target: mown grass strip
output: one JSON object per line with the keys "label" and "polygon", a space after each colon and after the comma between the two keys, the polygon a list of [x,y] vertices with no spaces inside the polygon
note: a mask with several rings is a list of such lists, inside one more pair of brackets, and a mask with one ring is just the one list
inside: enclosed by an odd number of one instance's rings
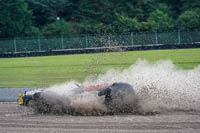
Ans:
{"label": "mown grass strip", "polygon": [[135,63],[138,59],[145,59],[151,62],[154,62],[160,60],[172,60],[174,64],[178,67],[185,69],[191,69],[200,64],[200,49],[199,48],[195,49],[185,49],[163,50],[156,50],[140,51],[118,52],[107,53],[89,54],[68,55],[54,56],[36,57],[14,58],[0,58],[0,88],[17,87],[46,87],[54,84],[66,82],[72,80],[83,81],[86,76],[91,75],[97,75],[101,73],[105,73],[108,70],[112,68],[121,70],[127,68],[131,65]]}

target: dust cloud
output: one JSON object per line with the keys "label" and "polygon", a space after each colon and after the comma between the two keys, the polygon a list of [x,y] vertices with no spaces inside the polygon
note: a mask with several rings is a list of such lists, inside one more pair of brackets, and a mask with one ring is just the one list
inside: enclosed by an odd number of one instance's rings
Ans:
{"label": "dust cloud", "polygon": [[111,84],[115,82],[122,82],[130,84],[133,88],[138,98],[139,111],[144,112],[156,112],[160,113],[168,111],[200,111],[200,65],[193,69],[187,70],[182,69],[178,68],[169,60],[162,60],[155,63],[149,63],[148,61],[139,59],[138,61],[127,69],[121,71],[113,69],[109,70],[104,74],[99,75],[95,78],[87,77],[83,83],[79,83],[75,81],[68,82],[61,85],[57,85],[50,87],[46,89],[42,92],[42,97],[57,108],[58,110],[59,106],[68,110],[67,113],[72,112],[83,114],[92,115],[97,113],[107,112],[108,110],[103,102],[104,98],[97,95],[98,91],[93,91],[89,92],[83,91],[83,88],[92,85]]}

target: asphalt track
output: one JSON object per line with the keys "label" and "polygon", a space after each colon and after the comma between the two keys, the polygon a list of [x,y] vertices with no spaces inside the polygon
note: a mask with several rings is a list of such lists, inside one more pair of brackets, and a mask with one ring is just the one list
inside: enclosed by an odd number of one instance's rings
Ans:
{"label": "asphalt track", "polygon": [[105,133],[103,132],[113,133],[120,132],[118,133],[128,132],[132,133],[133,132],[141,133],[146,132],[157,132],[161,133],[176,132],[183,132],[187,133],[190,132],[195,133],[200,132],[200,112],[175,112],[153,115],[144,116],[138,115],[124,115],[102,116],[81,116],[59,115],[50,115],[34,114],[29,108],[25,108],[20,106],[15,103],[10,103],[0,102],[0,133],[54,133],[59,132],[82,133],[86,132],[97,133]]}

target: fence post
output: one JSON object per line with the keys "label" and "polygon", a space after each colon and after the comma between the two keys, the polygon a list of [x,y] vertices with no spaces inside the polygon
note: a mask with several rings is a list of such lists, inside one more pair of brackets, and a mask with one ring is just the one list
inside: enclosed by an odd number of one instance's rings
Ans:
{"label": "fence post", "polygon": [[131,45],[134,45],[133,38],[133,32],[131,32]]}
{"label": "fence post", "polygon": [[109,33],[108,38],[108,47],[111,47],[111,38]]}
{"label": "fence post", "polygon": [[61,35],[61,43],[62,49],[64,49],[63,42],[63,35]]}
{"label": "fence post", "polygon": [[86,49],[87,47],[88,49],[88,37],[86,33],[85,38]]}
{"label": "fence post", "polygon": [[158,44],[158,35],[156,30],[155,35],[155,43]]}
{"label": "fence post", "polygon": [[40,36],[38,36],[38,47],[39,51],[41,51],[41,47],[40,40]]}
{"label": "fence post", "polygon": [[180,31],[181,30],[178,30],[178,42],[179,46],[181,42]]}
{"label": "fence post", "polygon": [[14,36],[14,51],[17,52],[16,42],[16,38]]}

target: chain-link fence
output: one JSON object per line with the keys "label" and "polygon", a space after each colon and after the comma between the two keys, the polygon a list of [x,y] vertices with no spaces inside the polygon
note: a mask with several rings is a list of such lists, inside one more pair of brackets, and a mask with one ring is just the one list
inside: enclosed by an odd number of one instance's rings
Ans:
{"label": "chain-link fence", "polygon": [[132,47],[140,45],[142,46],[149,45],[157,45],[161,44],[176,45],[188,44],[188,45],[196,43],[200,43],[200,31],[190,32],[183,32],[177,31],[179,32],[174,32],[156,33],[158,32],[150,33],[136,33],[118,34],[96,35],[91,35],[87,34],[83,35],[70,35],[50,36],[46,37],[42,36],[32,37],[18,37],[10,39],[0,39],[0,53],[26,52],[47,51],[55,50],[70,49],[94,48],[103,47],[124,46],[132,46]]}

